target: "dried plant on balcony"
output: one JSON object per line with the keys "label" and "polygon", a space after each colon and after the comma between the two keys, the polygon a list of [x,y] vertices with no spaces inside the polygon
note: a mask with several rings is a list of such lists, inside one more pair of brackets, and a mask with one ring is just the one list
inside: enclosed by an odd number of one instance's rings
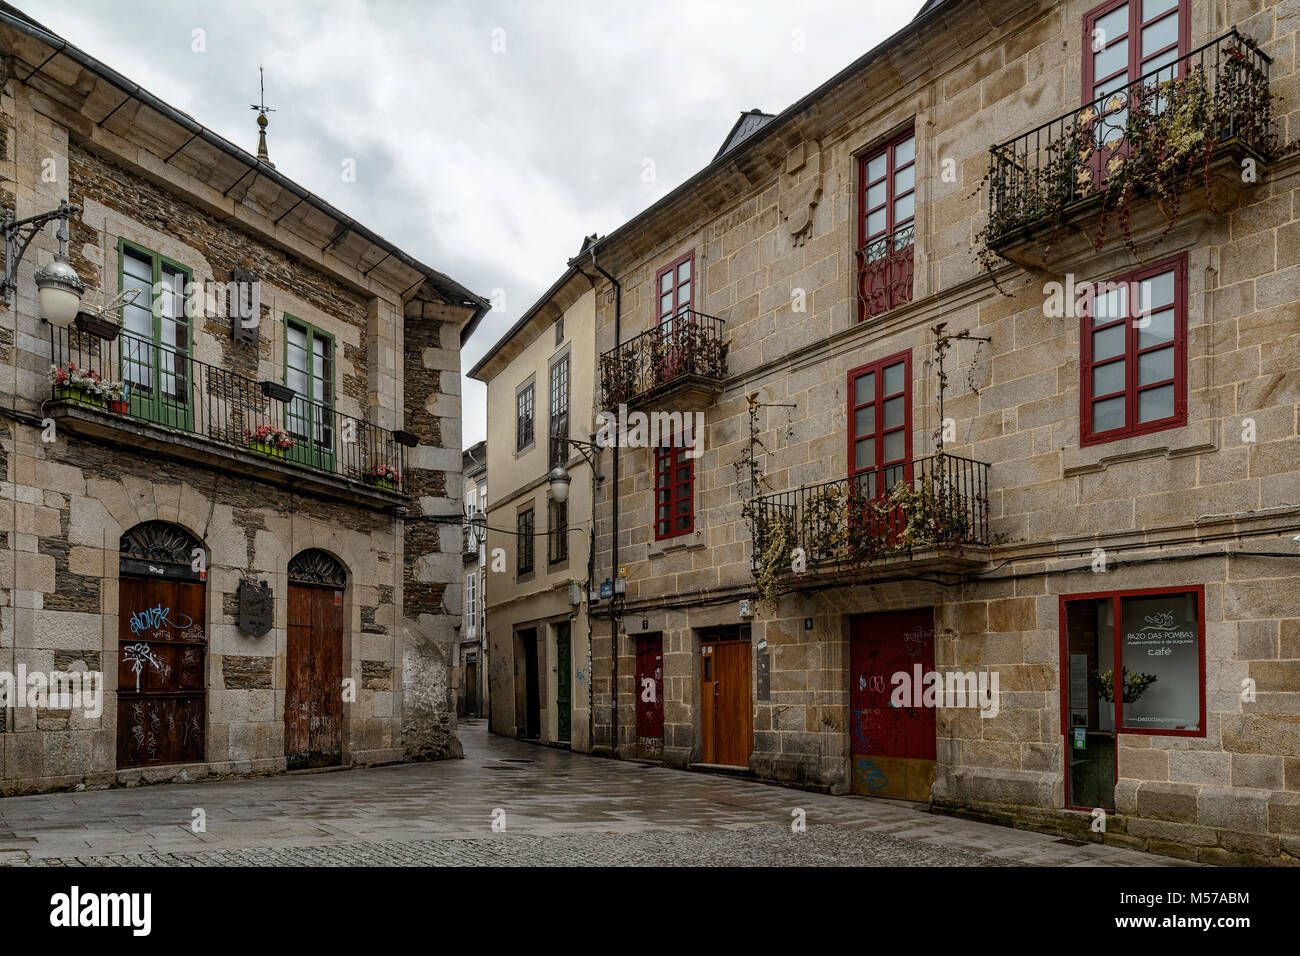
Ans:
{"label": "dried plant on balcony", "polygon": [[873,503],[879,517],[891,526],[894,533],[890,540],[893,550],[910,550],[943,544],[959,547],[972,538],[973,530],[968,503],[941,482],[937,482],[926,474],[915,488],[905,482],[898,482],[886,499]]}
{"label": "dried plant on balcony", "polygon": [[775,613],[783,590],[780,577],[791,570],[791,558],[795,541],[793,522],[789,516],[782,515],[764,523],[760,536],[761,548],[758,562],[754,572],[756,594],[760,603],[771,608]]}
{"label": "dried plant on balcony", "polygon": [[[977,256],[988,273],[1000,263],[996,248],[1018,230],[1041,227],[1045,250],[1053,244],[1072,215],[1088,207],[1097,214],[1096,227],[1088,241],[1100,250],[1112,222],[1131,251],[1137,253],[1132,230],[1131,213],[1138,200],[1152,197],[1161,207],[1166,223],[1157,242],[1178,224],[1184,196],[1199,186],[1204,189],[1207,206],[1218,215],[1213,194],[1215,162],[1229,146],[1238,146],[1268,162],[1295,148],[1295,143],[1281,149],[1271,121],[1273,96],[1256,42],[1235,32],[1203,49],[1215,54],[1180,60],[1181,76],[1162,80],[1154,76],[1135,82],[1062,119],[1063,126],[1043,149],[1045,156],[1037,165],[1015,151],[1016,140],[995,150],[992,166],[979,188],[988,183],[993,194],[989,221],[977,236]],[[1256,181],[1244,167],[1243,183]]]}
{"label": "dried plant on balcony", "polygon": [[630,350],[610,355],[601,356],[601,377],[604,407],[611,408],[630,400],[634,394],[636,375],[636,357]]}

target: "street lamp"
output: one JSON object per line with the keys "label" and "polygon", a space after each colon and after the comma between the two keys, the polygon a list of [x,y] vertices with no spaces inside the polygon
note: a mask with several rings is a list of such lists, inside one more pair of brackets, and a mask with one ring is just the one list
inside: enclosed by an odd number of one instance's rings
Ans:
{"label": "street lamp", "polygon": [[557,465],[550,472],[548,476],[550,493],[553,500],[561,504],[567,501],[572,478],[562,466]]}
{"label": "street lamp", "polygon": [[470,533],[475,545],[476,551],[483,543],[486,535],[487,517],[485,512],[481,509],[475,509],[469,516],[469,521]]}
{"label": "street lamp", "polygon": [[[564,503],[567,499],[572,479],[567,470],[562,463],[552,468],[548,475],[549,490],[553,499],[558,503]],[[591,443],[560,436],[552,436],[551,441],[562,443],[576,447],[592,469],[594,482],[600,482],[604,480],[597,467],[597,459],[598,447]]]}
{"label": "street lamp", "polygon": [[51,262],[38,270],[35,276],[40,309],[45,319],[53,326],[64,327],[72,324],[79,311],[84,285],[67,259],[68,218],[80,208],[62,200],[56,210],[14,221],[11,211],[5,210],[2,226],[5,244],[4,274],[0,282],[6,304],[13,309],[17,287],[17,269],[32,240],[51,220],[58,219],[60,224],[56,234],[59,244],[59,251]]}

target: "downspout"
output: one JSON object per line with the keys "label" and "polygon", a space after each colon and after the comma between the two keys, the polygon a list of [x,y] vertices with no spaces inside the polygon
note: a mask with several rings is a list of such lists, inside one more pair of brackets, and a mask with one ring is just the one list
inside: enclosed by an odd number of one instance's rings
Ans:
{"label": "downspout", "polygon": [[[613,611],[615,597],[611,596],[610,614],[612,662],[611,669],[611,754],[616,757],[619,739],[618,704],[618,619]],[[612,448],[612,473],[611,489],[612,511],[612,528],[611,567],[612,573],[618,568],[619,541],[619,441],[614,441]],[[615,296],[614,326],[615,350],[621,343],[621,287],[617,280],[597,263],[594,243],[590,250],[592,267],[613,285]]]}

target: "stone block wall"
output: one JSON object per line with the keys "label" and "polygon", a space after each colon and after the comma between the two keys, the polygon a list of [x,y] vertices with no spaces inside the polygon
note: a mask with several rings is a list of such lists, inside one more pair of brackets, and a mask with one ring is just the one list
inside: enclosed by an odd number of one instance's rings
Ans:
{"label": "stone block wall", "polygon": [[[1118,819],[1143,818],[1141,794],[1182,787],[1195,810],[1186,841],[1137,823],[1110,837],[1214,859],[1224,854],[1293,855],[1295,782],[1286,764],[1300,694],[1293,680],[1294,567],[1283,559],[1218,556],[1223,549],[1286,551],[1300,526],[1300,327],[1295,202],[1300,166],[1289,157],[1214,211],[1189,207],[1167,235],[1158,219],[1131,250],[1118,240],[1035,272],[1004,264],[996,287],[981,272],[973,248],[986,218],[989,148],[1079,105],[1082,15],[1093,3],[962,4],[918,41],[889,53],[823,97],[815,111],[759,137],[676,202],[600,252],[622,285],[622,340],[653,326],[656,269],[694,248],[697,308],[727,319],[730,379],[707,415],[704,456],[696,461],[695,535],[664,547],[653,541],[653,461],[647,449],[621,450],[619,562],[629,564],[627,627],[665,628],[665,760],[699,760],[698,629],[742,620],[735,602],[750,590],[750,531],[740,513],[748,488],[733,466],[748,450],[750,399],[769,404],[758,416],[763,494],[846,477],[848,371],[907,349],[912,357],[912,457],[932,454],[941,425],[934,325],[991,339],[955,343],[947,355],[943,413],[956,429],[943,450],[990,464],[991,568],[1024,578],[943,588],[890,568],[888,583],[821,589],[813,571],[803,579],[808,591],[756,610],[752,637],[772,654],[772,700],[755,703],[754,771],[790,782],[847,790],[847,617],[854,613],[934,606],[940,662],[954,665],[969,657],[1000,669],[1010,705],[993,721],[940,713],[936,803],[1001,808],[1004,817],[1065,826],[1060,693],[1060,594],[1205,584],[1209,728],[1206,739],[1122,735]],[[1188,259],[1188,425],[1086,448],[1079,443],[1080,319],[1047,314],[1047,282],[1102,280],[1178,254]],[[859,324],[856,295],[857,157],[910,126],[917,135],[917,216],[913,301]],[[1192,4],[1193,48],[1237,26],[1269,53],[1279,132],[1296,136],[1295,12],[1290,2]],[[802,233],[789,205],[816,169],[823,189]],[[621,730],[633,719],[633,646],[619,658]],[[598,353],[613,346],[613,300],[598,298]],[[610,498],[599,509],[598,568],[610,563]],[[1098,547],[1114,560],[1144,561],[1097,576],[1086,570]],[[1234,832],[1219,801],[1241,800],[1242,822]],[[1256,703],[1239,700],[1245,675],[1261,686]]]}
{"label": "stone block wall", "polygon": [[[0,793],[284,770],[288,561],[305,548],[325,549],[345,566],[343,676],[356,684],[354,697],[344,693],[342,747],[345,764],[458,754],[454,718],[447,715],[447,661],[418,651],[456,619],[460,606],[443,606],[443,592],[460,593],[459,530],[420,525],[413,562],[406,561],[408,529],[391,502],[271,483],[238,473],[216,452],[177,451],[176,457],[152,454],[129,428],[107,440],[43,420],[49,399],[50,331],[40,320],[32,274],[55,250],[52,225],[34,241],[19,271],[16,308],[0,310],[0,403],[7,411],[0,432],[0,670],[107,669],[104,714],[8,708],[0,725]],[[117,293],[120,239],[182,263],[205,292],[243,268],[261,283],[258,345],[237,344],[211,296],[193,299],[191,354],[195,359],[255,380],[283,381],[286,314],[334,336],[333,402],[336,412],[390,429],[411,428],[424,444],[407,452],[408,487],[424,512],[460,483],[459,333],[472,308],[458,305],[434,316],[445,296],[431,287],[387,287],[377,263],[351,260],[357,246],[341,231],[329,257],[308,261],[323,245],[280,209],[273,228],[267,190],[248,191],[235,210],[204,181],[169,166],[146,147],[100,131],[87,136],[66,105],[11,78],[0,93],[0,173],[6,184],[2,199],[20,217],[53,208],[64,198],[82,207],[70,224],[69,259],[87,285],[86,305],[93,306]],[[117,771],[118,541],[125,530],[149,519],[175,523],[202,541],[206,559],[206,747],[202,763]],[[243,575],[270,583],[275,600],[272,629],[260,638],[239,630],[237,588]],[[407,326],[415,327],[415,366],[405,362]]]}

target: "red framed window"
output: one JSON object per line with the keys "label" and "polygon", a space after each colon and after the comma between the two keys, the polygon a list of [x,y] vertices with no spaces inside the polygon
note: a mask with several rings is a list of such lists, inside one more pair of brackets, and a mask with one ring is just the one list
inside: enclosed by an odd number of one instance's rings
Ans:
{"label": "red framed window", "polygon": [[655,489],[656,511],[655,527],[656,539],[664,539],[690,533],[694,530],[693,497],[694,459],[686,453],[691,450],[679,437],[655,450]]}
{"label": "red framed window", "polygon": [[694,285],[694,261],[695,253],[693,249],[656,273],[656,287],[658,291],[657,309],[658,325],[665,334],[671,334],[674,328],[676,315],[687,313],[692,309]]}
{"label": "red framed window", "polygon": [[1206,737],[1206,687],[1204,585],[1067,595],[1060,597],[1061,727],[1066,739],[1066,805],[1073,807],[1114,809],[1114,787],[1117,774],[1117,738],[1119,733],[1198,737]]}
{"label": "red framed window", "polygon": [[859,290],[860,320],[882,313],[912,299],[915,193],[915,134],[909,131],[861,159],[859,177]]}
{"label": "red framed window", "polygon": [[691,334],[690,327],[693,322],[693,299],[695,284],[694,258],[695,254],[693,249],[659,271],[656,277],[657,301],[656,311],[660,336],[660,350],[652,370],[654,385],[667,383],[689,367]]}
{"label": "red framed window", "polygon": [[910,464],[912,452],[911,415],[911,355],[909,350],[854,369],[848,375],[849,425],[849,477],[856,479],[859,494],[872,498],[888,493],[900,481],[910,480]]}
{"label": "red framed window", "polygon": [[1187,304],[1185,255],[1095,285],[1083,298],[1081,313],[1081,372],[1080,435],[1081,445],[1097,444],[1187,424]]}
{"label": "red framed window", "polygon": [[[1189,52],[1190,0],[1110,0],[1084,15],[1082,100],[1084,105],[1108,96],[1145,75],[1170,65]],[[1172,79],[1177,75],[1177,67],[1159,73],[1158,80]],[[1122,120],[1108,125],[1124,126]]]}

